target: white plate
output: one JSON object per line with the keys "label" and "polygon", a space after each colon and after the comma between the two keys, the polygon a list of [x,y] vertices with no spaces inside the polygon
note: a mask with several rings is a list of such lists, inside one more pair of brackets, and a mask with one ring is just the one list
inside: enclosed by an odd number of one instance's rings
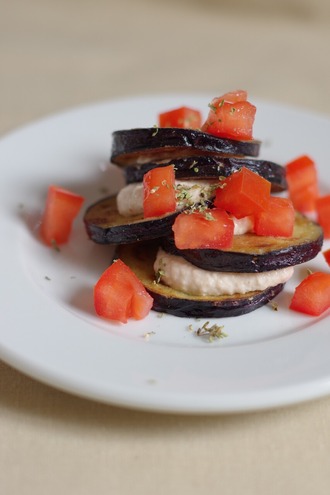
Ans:
{"label": "white plate", "polygon": [[[123,325],[110,323],[96,317],[93,310],[92,287],[110,260],[111,248],[95,245],[88,240],[80,217],[76,223],[71,241],[58,252],[42,245],[38,240],[37,227],[48,185],[54,182],[86,196],[86,205],[104,195],[104,186],[114,193],[123,183],[122,175],[107,163],[110,151],[111,132],[117,129],[155,125],[158,112],[184,104],[207,110],[210,95],[166,95],[111,101],[81,108],[57,115],[14,132],[0,141],[1,185],[1,306],[0,357],[9,364],[35,378],[66,391],[108,403],[149,410],[196,413],[212,413],[254,410],[291,404],[330,394],[330,328],[326,316],[315,318],[292,312],[288,307],[293,288],[306,273],[307,266],[297,268],[294,277],[277,300],[279,308],[276,313],[270,305],[242,317],[215,320],[223,325],[227,337],[211,344],[187,329],[190,324],[196,329],[205,322],[152,313],[144,320]],[[262,156],[282,163],[306,152],[316,159],[319,169],[323,192],[330,191],[330,176],[327,170],[330,159],[328,140],[330,129],[330,118],[263,102],[257,102],[258,110],[254,135],[264,141]],[[321,254],[306,265],[313,270],[328,270]]]}

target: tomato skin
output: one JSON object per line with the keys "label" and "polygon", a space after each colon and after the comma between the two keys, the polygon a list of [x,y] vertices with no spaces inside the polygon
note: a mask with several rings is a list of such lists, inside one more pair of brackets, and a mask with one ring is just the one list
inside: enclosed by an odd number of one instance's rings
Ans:
{"label": "tomato skin", "polygon": [[42,240],[48,245],[60,245],[68,242],[70,235],[74,219],[78,214],[84,201],[83,197],[72,192],[54,185],[50,185],[48,190],[45,208],[41,222],[40,233]]}
{"label": "tomato skin", "polygon": [[323,253],[322,253],[326,262],[329,266],[330,268],[330,249],[325,250],[327,251],[323,251]]}
{"label": "tomato skin", "polygon": [[314,272],[303,280],[296,288],[289,307],[293,310],[314,316],[319,316],[330,307],[330,273]]}
{"label": "tomato skin", "polygon": [[247,101],[247,99],[248,95],[246,90],[233,90],[235,91],[228,92],[223,95],[224,96],[214,98],[211,103],[211,105],[213,105],[218,106],[222,99],[223,101],[230,103],[234,103],[242,101]]}
{"label": "tomato skin", "polygon": [[158,217],[168,213],[174,212],[176,208],[175,178],[174,165],[169,165],[164,167],[158,167],[151,170],[146,173],[143,178],[144,194],[143,204],[144,214],[144,218]]}
{"label": "tomato skin", "polygon": [[317,220],[323,229],[325,239],[326,238],[330,238],[330,194],[318,198],[316,201]]}
{"label": "tomato skin", "polygon": [[289,186],[291,191],[297,190],[307,186],[312,183],[314,183],[317,178],[316,167],[314,160],[307,155],[302,155],[289,162],[285,165],[287,178],[290,182]]}
{"label": "tomato skin", "polygon": [[271,185],[270,182],[243,166],[240,171],[234,173],[223,181],[223,187],[217,189],[214,203],[215,207],[224,209],[238,218],[256,214],[266,209],[270,196]]}
{"label": "tomato skin", "polygon": [[127,323],[129,318],[142,319],[148,314],[152,307],[153,303],[153,298],[149,295],[141,282],[130,268],[125,263],[118,259],[111,264],[103,273],[94,288],[94,304],[95,310],[98,315],[107,319],[123,323]]}
{"label": "tomato skin", "polygon": [[314,211],[316,200],[319,194],[317,171],[315,162],[307,155],[301,155],[285,165],[287,182],[288,184],[289,196],[297,210],[303,213]]}
{"label": "tomato skin", "polygon": [[178,249],[221,249],[231,247],[234,233],[234,223],[223,209],[214,209],[208,209],[202,212],[180,213],[176,218],[172,228],[174,232],[174,236],[175,244]]}
{"label": "tomato skin", "polygon": [[256,107],[247,101],[247,92],[243,90],[239,90],[227,93],[223,96],[214,98],[209,106],[210,110],[206,121],[202,126],[201,130],[216,136],[230,139],[243,140],[249,140],[253,139],[253,127],[256,111]]}
{"label": "tomato skin", "polygon": [[289,189],[289,196],[296,210],[302,213],[310,213],[314,211],[316,207],[316,203],[319,193],[318,184],[310,184],[302,188],[292,192],[291,193]]}
{"label": "tomato skin", "polygon": [[273,236],[290,237],[292,236],[295,222],[295,211],[292,203],[289,199],[280,197],[270,196],[266,209],[256,214],[254,220],[254,231],[257,235],[264,236]]}
{"label": "tomato skin", "polygon": [[202,121],[202,116],[200,111],[198,110],[183,106],[178,108],[158,114],[158,119],[159,127],[165,128],[167,127],[180,128],[184,128],[197,129],[201,127]]}

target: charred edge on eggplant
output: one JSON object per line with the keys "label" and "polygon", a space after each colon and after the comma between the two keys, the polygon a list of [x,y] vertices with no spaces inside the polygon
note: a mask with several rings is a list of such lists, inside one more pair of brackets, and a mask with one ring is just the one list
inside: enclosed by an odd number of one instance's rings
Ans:
{"label": "charred edge on eggplant", "polygon": [[90,239],[99,244],[126,244],[133,243],[140,241],[158,238],[171,233],[174,220],[178,213],[176,212],[155,218],[144,219],[142,215],[138,215],[133,217],[127,217],[120,215],[117,209],[116,196],[112,196],[103,199],[89,206],[85,213],[84,218],[85,228]]}
{"label": "charred edge on eggplant", "polygon": [[227,250],[203,249],[192,249],[180,250],[176,248],[172,234],[163,238],[161,242],[163,249],[171,254],[179,255],[191,263],[203,269],[213,271],[254,273],[258,272],[274,270],[300,264],[311,260],[320,252],[323,242],[323,232],[320,226],[297,212],[293,237],[288,238],[267,236],[263,237],[251,233],[235,236],[232,247]]}
{"label": "charred edge on eggplant", "polygon": [[243,166],[258,174],[271,182],[271,188],[274,193],[283,191],[287,189],[287,184],[284,167],[276,163],[264,160],[251,159],[247,158],[225,158],[206,156],[196,156],[163,161],[162,163],[152,162],[141,164],[129,165],[124,168],[125,179],[127,184],[141,182],[145,173],[156,167],[166,166],[170,164],[174,166],[175,170],[176,179],[216,179],[220,177],[228,177],[233,173],[241,169]]}
{"label": "charred edge on eggplant", "polygon": [[117,246],[116,255],[131,268],[142,282],[154,300],[153,308],[155,311],[167,313],[180,317],[226,317],[239,316],[253,311],[266,304],[282,291],[284,284],[280,284],[262,291],[255,291],[244,294],[237,294],[229,296],[193,296],[173,289],[161,283],[155,283],[155,275],[153,271],[153,266],[158,244],[153,242],[121,246]]}
{"label": "charred edge on eggplant", "polygon": [[111,153],[111,161],[116,164],[123,166],[132,164],[172,158],[180,158],[188,156],[204,155],[233,156],[258,156],[260,148],[260,141],[241,141],[221,138],[196,130],[172,128],[157,128],[157,132],[152,128],[138,128],[140,129],[120,130],[116,131],[112,134],[113,138]]}

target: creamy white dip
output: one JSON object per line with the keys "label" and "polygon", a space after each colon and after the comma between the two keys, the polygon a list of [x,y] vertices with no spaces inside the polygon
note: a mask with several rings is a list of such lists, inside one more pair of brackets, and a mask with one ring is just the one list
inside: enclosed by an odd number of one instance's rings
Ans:
{"label": "creamy white dip", "polygon": [[[175,181],[177,201],[177,209],[179,210],[199,202],[209,200],[213,198],[215,194],[215,185],[219,181],[203,181],[205,180],[193,181]],[[143,183],[133,183],[126,186],[120,190],[117,196],[117,208],[119,213],[124,216],[131,216],[143,214]],[[231,216],[234,223],[234,235],[240,235],[252,230],[253,226],[253,222],[252,217],[246,217],[239,219]]]}
{"label": "creamy white dip", "polygon": [[161,249],[159,249],[154,265],[155,273],[160,276],[162,282],[172,288],[193,295],[209,296],[224,295],[231,295],[237,293],[243,294],[250,291],[263,290],[288,281],[292,275],[294,270],[293,267],[289,267],[265,272],[253,273],[216,272],[205,270],[195,266],[179,256],[169,254]]}
{"label": "creamy white dip", "polygon": [[[212,199],[215,195],[215,184],[218,184],[218,181],[207,181],[201,180],[199,181],[175,181],[175,185],[177,201],[177,209],[181,209],[199,202]],[[119,213],[124,216],[129,216],[141,214],[143,213],[143,199],[144,193],[143,182],[129,184],[120,190],[117,196],[117,208]]]}
{"label": "creamy white dip", "polygon": [[117,203],[117,208],[119,213],[124,216],[131,216],[138,215],[143,213],[143,183],[133,183],[127,185],[121,189],[117,195],[116,199]]}

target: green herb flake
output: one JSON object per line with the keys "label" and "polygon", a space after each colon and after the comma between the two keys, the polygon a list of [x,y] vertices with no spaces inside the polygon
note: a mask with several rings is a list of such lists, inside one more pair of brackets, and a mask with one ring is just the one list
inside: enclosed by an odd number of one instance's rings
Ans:
{"label": "green herb flake", "polygon": [[60,248],[57,243],[55,239],[52,239],[51,241],[51,245],[53,249],[57,252],[60,252]]}
{"label": "green herb flake", "polygon": [[224,325],[220,325],[214,324],[210,326],[210,323],[211,322],[207,321],[200,327],[194,332],[197,337],[201,337],[205,338],[206,337],[209,342],[213,342],[216,339],[221,339],[227,337],[227,336],[228,335],[223,332]]}
{"label": "green herb flake", "polygon": [[205,216],[206,220],[211,221],[215,221],[215,219],[211,212],[205,211],[204,212],[204,218]]}
{"label": "green herb flake", "polygon": [[278,308],[278,303],[274,302],[271,302],[270,304],[272,309],[275,311],[278,311],[279,307]]}
{"label": "green herb flake", "polygon": [[161,278],[165,275],[165,271],[163,269],[159,268],[155,274],[155,277],[154,284],[159,284],[161,282]]}

